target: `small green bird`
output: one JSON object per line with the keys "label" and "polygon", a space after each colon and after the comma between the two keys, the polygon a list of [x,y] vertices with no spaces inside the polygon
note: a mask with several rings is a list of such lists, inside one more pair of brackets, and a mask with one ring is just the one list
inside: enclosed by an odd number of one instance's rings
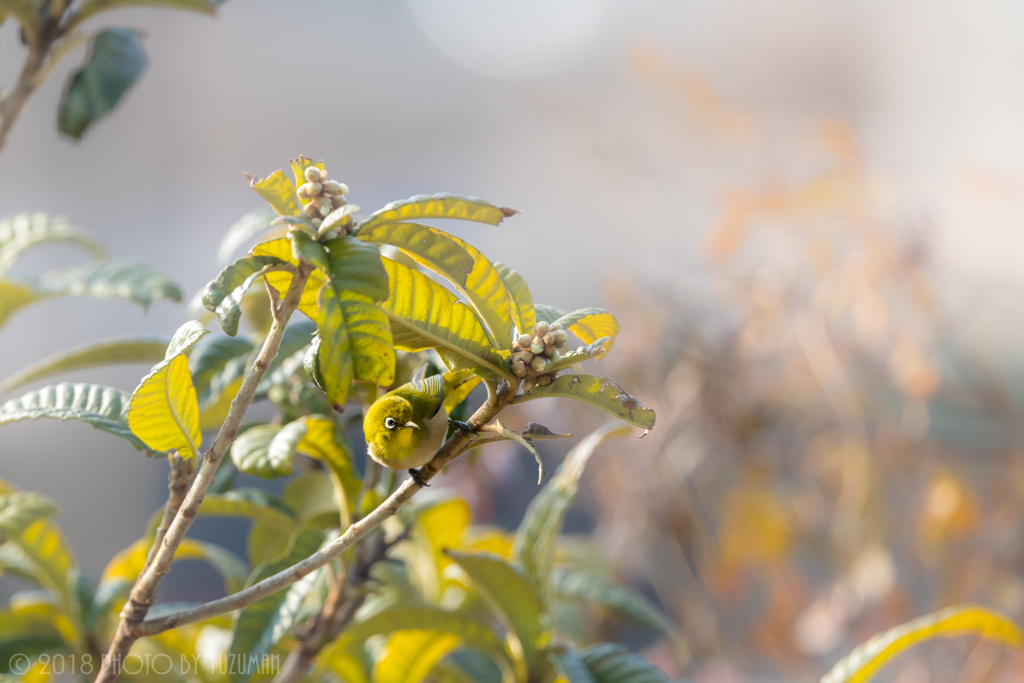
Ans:
{"label": "small green bird", "polygon": [[431,461],[445,440],[449,422],[443,403],[446,391],[446,383],[442,376],[436,375],[425,379],[407,383],[387,393],[371,405],[364,418],[364,429],[369,455],[377,462],[386,467],[394,469],[408,469],[413,479],[421,486],[428,485],[414,468],[421,467]]}

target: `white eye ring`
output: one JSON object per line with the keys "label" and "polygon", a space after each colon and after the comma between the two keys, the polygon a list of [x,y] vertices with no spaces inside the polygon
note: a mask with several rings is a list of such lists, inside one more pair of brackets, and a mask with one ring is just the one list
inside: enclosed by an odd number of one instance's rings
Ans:
{"label": "white eye ring", "polygon": [[392,417],[388,417],[385,421],[385,427],[391,430],[395,429],[397,427],[397,423]]}

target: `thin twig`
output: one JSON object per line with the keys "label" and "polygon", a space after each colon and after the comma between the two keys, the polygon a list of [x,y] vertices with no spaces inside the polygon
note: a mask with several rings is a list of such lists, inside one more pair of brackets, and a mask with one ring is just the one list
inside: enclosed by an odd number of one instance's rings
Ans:
{"label": "thin twig", "polygon": [[60,27],[59,17],[40,16],[36,26],[24,28],[28,41],[28,53],[14,88],[0,99],[0,150],[2,150],[8,133],[24,107],[29,97],[39,84],[41,71],[45,68],[46,59],[52,45],[63,36],[64,29]]}
{"label": "thin twig", "polygon": [[297,307],[310,272],[309,268],[301,266],[293,277],[280,311],[280,318],[275,318],[261,350],[237,394],[211,448],[206,452],[203,463],[178,512],[174,517],[151,564],[139,577],[122,612],[118,627],[97,679],[97,683],[111,683],[117,679],[123,661],[133,644],[143,633],[140,627],[150,607],[158,585],[169,570],[175,553],[196,515],[217,468],[230,445],[235,439],[245,413],[255,394],[257,387],[276,356],[283,337],[287,320]]}
{"label": "thin twig", "polygon": [[[195,607],[187,608],[160,618],[143,621],[134,628],[135,635],[152,635],[186,624],[194,623],[213,616],[241,609],[296,582],[330,561],[358,542],[396,513],[421,488],[411,478],[401,484],[395,492],[364,518],[348,527],[346,531],[331,543],[304,560],[239,592]],[[502,380],[496,387],[488,383],[489,398],[469,420],[470,430],[477,430],[489,422],[510,403],[518,388],[518,380],[511,386]],[[429,481],[449,462],[454,459],[470,438],[470,434],[458,429],[443,445],[433,460],[418,471],[424,481]]]}
{"label": "thin twig", "polygon": [[161,545],[166,533],[183,502],[188,491],[190,479],[195,470],[194,460],[182,458],[177,452],[173,452],[167,456],[170,464],[170,471],[168,477],[168,500],[164,510],[162,519],[154,537],[154,541],[149,551],[143,570],[148,569],[152,562],[157,550]]}

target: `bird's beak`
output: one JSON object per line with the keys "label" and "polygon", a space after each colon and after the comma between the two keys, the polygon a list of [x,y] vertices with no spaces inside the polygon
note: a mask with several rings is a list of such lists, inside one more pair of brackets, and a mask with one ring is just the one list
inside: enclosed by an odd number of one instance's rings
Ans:
{"label": "bird's beak", "polygon": [[418,425],[414,422],[410,421],[401,426],[404,428],[407,428],[418,429]]}

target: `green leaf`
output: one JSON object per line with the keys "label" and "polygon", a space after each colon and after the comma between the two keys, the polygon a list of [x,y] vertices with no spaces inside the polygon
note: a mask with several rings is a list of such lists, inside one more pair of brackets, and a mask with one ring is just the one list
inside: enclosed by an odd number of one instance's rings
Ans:
{"label": "green leaf", "polygon": [[641,595],[627,586],[619,585],[594,572],[559,570],[554,572],[552,579],[552,588],[554,596],[563,600],[577,600],[591,602],[630,619],[655,631],[669,635],[679,644],[682,642],[674,625],[656,608]]}
{"label": "green leaf", "polygon": [[129,300],[147,307],[156,300],[165,299],[180,302],[182,298],[181,290],[168,278],[148,265],[140,263],[116,261],[98,261],[43,276],[39,284],[40,291],[46,296],[74,295]]}
{"label": "green leaf", "polygon": [[241,302],[246,291],[257,278],[275,270],[283,270],[291,267],[287,261],[271,256],[248,256],[237,260],[222,270],[215,279],[207,285],[202,298],[205,309],[215,312],[225,333],[232,337],[237,334],[239,320],[241,316]]}
{"label": "green leaf", "polygon": [[[249,574],[245,562],[227,550],[213,544],[186,538],[182,540],[174,556],[173,561],[196,560],[208,562],[224,578],[225,590],[229,593],[236,592],[244,587]],[[152,539],[145,537],[137,541],[114,556],[104,570],[101,582],[108,582],[121,580],[133,582],[144,569]]]}
{"label": "green leaf", "polygon": [[598,446],[608,440],[626,435],[631,430],[627,426],[612,422],[591,433],[572,449],[551,479],[531,502],[517,531],[513,548],[513,556],[525,570],[542,602],[546,607],[550,605],[550,584],[557,539],[561,531],[566,514],[576,497],[578,482],[591,455]]}
{"label": "green leaf", "polygon": [[160,336],[102,340],[51,356],[25,368],[0,384],[0,394],[4,394],[41,378],[85,368],[128,363],[144,363],[151,364],[163,359],[169,338]]}
{"label": "green leaf", "polygon": [[359,239],[376,244],[387,244],[398,247],[418,263],[431,269],[448,279],[470,302],[489,331],[492,343],[502,348],[510,348],[512,341],[512,315],[514,305],[504,280],[491,262],[473,247],[460,239],[438,229],[414,223],[386,223],[369,229],[363,228],[358,233]]}
{"label": "green leaf", "polygon": [[322,245],[305,232],[299,231],[289,231],[287,236],[291,243],[294,261],[303,260],[324,272],[329,272],[327,253]]}
{"label": "green leaf", "polygon": [[552,307],[541,304],[535,304],[534,308],[536,319],[536,321],[543,321],[551,324],[566,314],[562,311]]}
{"label": "green leaf", "polygon": [[0,531],[7,537],[19,535],[30,525],[37,520],[47,518],[57,513],[60,509],[55,502],[46,497],[34,492],[14,492],[0,495]]}
{"label": "green leaf", "polygon": [[512,379],[504,367],[504,361],[492,348],[486,332],[471,308],[459,302],[455,295],[423,274],[389,259],[381,258],[391,281],[390,297],[381,305],[391,322],[395,348],[407,351],[417,351],[433,348],[439,352],[451,369],[468,368],[492,378]]}
{"label": "green leaf", "polygon": [[198,516],[236,516],[243,517],[290,532],[296,528],[297,520],[281,501],[262,490],[245,488],[233,490],[223,494],[206,494],[198,512]]}
{"label": "green leaf", "polygon": [[584,403],[600,409],[630,424],[649,431],[654,427],[656,416],[654,411],[642,405],[636,397],[628,394],[614,381],[596,376],[572,374],[559,377],[547,387],[538,386],[516,397],[514,403],[521,403],[541,398],[553,397],[570,399]]}
{"label": "green leaf", "polygon": [[205,409],[211,403],[215,402],[220,393],[234,381],[244,375],[249,355],[254,351],[254,345],[248,339],[228,336],[215,336],[207,339],[197,346],[190,359],[191,373],[201,410]]}
{"label": "green leaf", "polygon": [[407,560],[408,571],[419,586],[421,593],[431,602],[440,602],[445,589],[452,581],[444,576],[444,569],[453,562],[445,553],[446,550],[461,547],[464,532],[469,528],[471,521],[471,512],[467,503],[460,498],[449,498],[432,503],[415,518],[411,535],[417,553]]}
{"label": "green leaf", "polygon": [[586,344],[592,344],[600,338],[609,338],[605,350],[610,350],[619,329],[617,321],[612,314],[601,308],[586,308],[577,310],[559,317],[554,322],[561,324],[563,328],[569,330]]}
{"label": "green leaf", "polygon": [[[8,611],[0,611],[0,674],[5,675],[12,672],[11,666],[19,664],[27,658],[34,660],[41,654],[59,650],[66,646],[64,638],[51,619],[35,614],[19,614]],[[19,678],[11,677],[12,682],[18,680],[25,671],[17,671]]]}
{"label": "green leaf", "polygon": [[588,345],[559,356],[547,364],[545,372],[558,372],[578,363],[594,358],[598,358],[604,355],[608,349],[604,345],[611,342],[611,337],[603,337]]}
{"label": "green leaf", "polygon": [[[362,487],[362,483],[353,465],[351,449],[343,433],[331,418],[323,415],[313,415],[301,418],[285,426],[280,434],[271,445],[271,450],[279,440],[282,448],[287,444],[291,446],[291,451],[301,453],[318,460],[326,465],[334,485],[340,510],[347,510],[349,515],[353,512]],[[287,439],[284,432],[289,432]]]}
{"label": "green leaf", "polygon": [[142,45],[140,33],[132,29],[118,27],[104,30],[92,38],[87,64],[70,77],[61,101],[58,116],[58,130],[76,139],[80,139],[89,126],[114,108],[124,94],[141,76],[147,65],[147,60]]}
{"label": "green leaf", "polygon": [[587,648],[579,654],[580,659],[589,672],[594,683],[669,683],[669,677],[645,659],[627,651],[625,647],[615,644],[598,644]]}
{"label": "green leaf", "polygon": [[435,195],[417,195],[405,200],[393,202],[370,215],[360,226],[360,231],[367,230],[386,223],[433,218],[460,219],[496,225],[503,219],[518,212],[512,209],[497,207],[479,198],[442,193]]}
{"label": "green leaf", "polygon": [[0,273],[6,271],[14,261],[26,251],[34,246],[51,242],[61,242],[74,243],[86,249],[96,258],[104,258],[104,249],[88,232],[73,225],[64,217],[53,217],[44,213],[23,213],[0,220]]}
{"label": "green leaf", "polygon": [[377,303],[388,298],[390,292],[388,271],[382,266],[378,248],[352,237],[343,237],[330,240],[323,245],[329,256],[330,280],[336,291],[355,293]]}
{"label": "green leaf", "polygon": [[[253,656],[258,661],[261,655],[266,654],[285,634],[284,622],[278,618],[279,609],[288,594],[282,590],[245,607],[235,618],[232,629],[232,640],[227,652],[238,661],[245,661]],[[319,530],[305,529],[296,535],[286,556],[281,559],[263,566],[254,573],[250,582],[254,583],[287,569],[317,551],[323,541],[324,535]],[[231,672],[231,680],[237,683],[245,682],[255,672],[246,671],[239,673]]]}
{"label": "green leaf", "polygon": [[272,386],[285,382],[299,371],[302,363],[303,355],[310,345],[316,332],[316,325],[313,321],[292,319],[287,326],[276,356],[268,367],[267,372],[257,389],[256,396],[264,396]]}
{"label": "green leaf", "polygon": [[365,643],[367,639],[377,635],[389,635],[395,632],[411,630],[427,630],[454,635],[462,639],[463,643],[496,660],[500,666],[509,666],[509,657],[501,640],[486,624],[475,619],[431,607],[419,606],[415,607],[397,607],[380,612],[345,630],[325,651],[324,660],[330,660],[334,653],[352,651]]}
{"label": "green leaf", "polygon": [[551,635],[545,623],[541,601],[528,579],[513,566],[498,556],[487,553],[469,554],[449,550],[445,553],[464,570],[490,607],[516,635],[528,668],[532,670],[536,668],[536,657],[549,643]]}
{"label": "green leaf", "polygon": [[280,216],[296,216],[301,210],[297,195],[296,187],[283,171],[277,170],[265,179],[258,179],[250,177],[250,187],[260,195]]}
{"label": "green leaf", "polygon": [[319,353],[320,349],[320,337],[316,336],[311,343],[310,347],[305,352],[303,358],[303,368],[306,376],[312,384],[326,392],[325,381],[320,365]]}
{"label": "green leaf", "polygon": [[46,297],[38,292],[32,284],[19,282],[14,282],[0,279],[0,328],[4,325],[8,318],[18,309],[28,304]]}
{"label": "green leaf", "polygon": [[559,673],[561,678],[565,679],[569,683],[596,683],[586,666],[576,653],[572,652],[551,652],[548,656]]}
{"label": "green leaf", "polygon": [[244,473],[270,479],[289,475],[292,471],[292,454],[282,449],[280,444],[272,453],[271,446],[282,429],[276,425],[259,425],[249,429],[238,437],[231,447],[230,455],[238,470]]}
{"label": "green leaf", "polygon": [[148,6],[163,7],[198,12],[211,15],[215,14],[214,4],[205,0],[89,0],[83,4],[70,20],[70,26],[75,27],[94,15],[102,12],[121,7]]}
{"label": "green leaf", "polygon": [[497,271],[504,281],[507,289],[511,295],[514,306],[512,312],[514,322],[521,334],[531,332],[536,322],[536,314],[532,294],[525,280],[518,272],[513,270],[503,263],[495,262],[494,265]]}
{"label": "green leaf", "polygon": [[916,619],[893,628],[872,638],[837,663],[830,672],[821,679],[821,683],[867,683],[889,660],[915,644],[938,637],[950,637],[964,635],[972,635],[998,642],[1017,649],[1024,649],[1024,631],[1008,618],[991,610],[972,605],[961,605],[948,608]]}
{"label": "green leaf", "polygon": [[[227,263],[238,249],[247,244],[261,234],[275,228],[271,223],[277,215],[270,207],[261,207],[246,214],[230,227],[218,246],[217,262],[221,264]],[[286,230],[280,227],[279,232],[283,234]]]}
{"label": "green leaf", "polygon": [[100,385],[63,383],[55,386],[47,386],[6,402],[0,408],[0,426],[25,419],[52,418],[62,420],[77,420],[127,440],[138,450],[146,450],[147,446],[131,432],[128,426],[127,416],[131,395],[118,389]]}
{"label": "green leaf", "polygon": [[335,495],[335,491],[330,476],[321,472],[315,471],[301,474],[290,479],[286,482],[282,494],[283,501],[291,508],[303,523],[313,523],[324,517],[330,517],[334,525],[337,525],[339,512]]}
{"label": "green leaf", "polygon": [[456,635],[428,630],[407,630],[394,633],[388,638],[382,655],[378,657],[374,667],[373,678],[374,683],[420,683],[432,670],[436,664],[461,643],[461,638]]}

